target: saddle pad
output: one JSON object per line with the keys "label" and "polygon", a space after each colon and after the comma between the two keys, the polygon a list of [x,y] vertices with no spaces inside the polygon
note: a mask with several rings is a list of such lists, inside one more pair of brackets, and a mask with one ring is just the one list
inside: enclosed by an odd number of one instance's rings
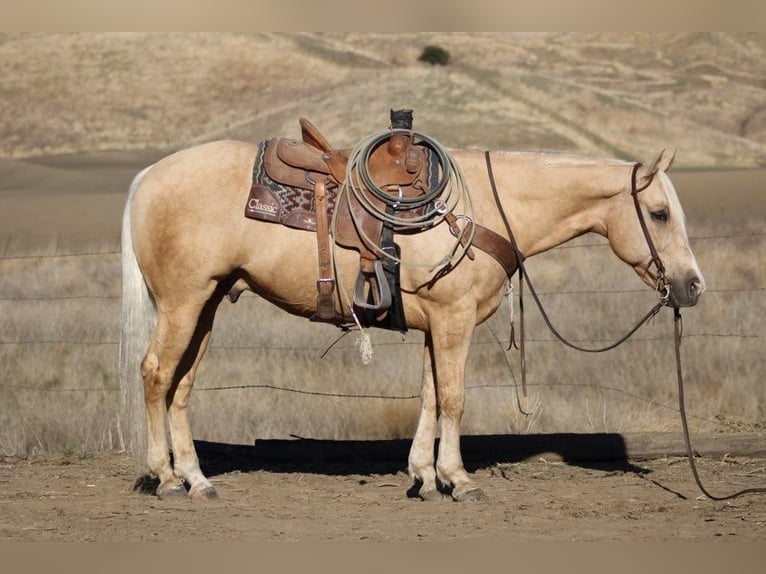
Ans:
{"label": "saddle pad", "polygon": [[[249,218],[273,222],[305,230],[316,231],[316,218],[314,202],[314,191],[289,186],[272,180],[267,174],[264,167],[263,160],[267,141],[263,141],[259,145],[253,169],[252,185],[245,209],[245,216]],[[328,216],[331,217],[334,210],[337,193],[337,189],[327,189]]]}

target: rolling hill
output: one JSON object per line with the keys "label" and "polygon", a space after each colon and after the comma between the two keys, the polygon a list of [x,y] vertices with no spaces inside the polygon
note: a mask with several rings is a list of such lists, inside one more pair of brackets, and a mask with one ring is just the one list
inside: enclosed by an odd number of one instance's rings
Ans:
{"label": "rolling hill", "polygon": [[[258,140],[275,135],[298,135],[297,117],[308,116],[336,146],[350,147],[369,133],[387,127],[389,108],[414,108],[416,128],[452,147],[564,150],[642,160],[664,146],[678,149],[677,165],[689,168],[766,167],[766,35],[717,33],[418,33],[396,34],[366,33],[85,33],[79,34],[15,33],[0,35],[0,158],[15,159],[109,151],[169,151],[216,138]],[[426,45],[442,46],[451,56],[448,66],[434,66],[417,60]]]}

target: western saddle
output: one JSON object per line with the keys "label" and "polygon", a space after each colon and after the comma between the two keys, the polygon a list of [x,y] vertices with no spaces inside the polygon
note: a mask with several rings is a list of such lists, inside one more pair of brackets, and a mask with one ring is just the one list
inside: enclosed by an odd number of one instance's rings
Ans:
{"label": "western saddle", "polygon": [[[353,150],[334,148],[309,120],[300,118],[302,140],[275,138],[261,143],[254,167],[253,183],[245,210],[246,217],[279,223],[287,226],[316,232],[318,251],[317,311],[312,320],[343,324],[343,313],[338,311],[335,302],[336,285],[331,260],[331,234],[338,245],[357,250],[360,254],[360,271],[354,288],[354,306],[362,310],[368,325],[407,331],[399,289],[398,247],[393,240],[395,226],[372,213],[353,193],[338,193],[347,177],[353,178],[356,186],[358,175],[347,170]],[[438,177],[448,169],[429,147],[416,144],[412,124],[412,110],[391,110],[391,131],[369,148],[365,156],[366,178],[361,185],[377,187],[379,194],[366,196],[376,211],[402,218],[422,218],[434,204],[417,200],[445,182]],[[516,269],[516,258],[509,241],[469,221],[467,225],[473,227],[473,244],[490,254],[501,263],[510,277]],[[452,232],[461,239],[470,235],[460,231],[456,216],[448,212],[445,218]],[[425,229],[434,223],[426,220],[420,228]],[[474,258],[470,245],[465,245],[469,257]]]}

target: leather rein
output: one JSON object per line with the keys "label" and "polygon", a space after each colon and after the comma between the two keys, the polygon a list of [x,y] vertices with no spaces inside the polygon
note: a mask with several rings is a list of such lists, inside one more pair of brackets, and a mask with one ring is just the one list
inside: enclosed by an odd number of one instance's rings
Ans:
{"label": "leather rein", "polygon": [[644,234],[649,245],[651,256],[651,260],[647,267],[654,263],[658,270],[658,291],[665,291],[660,299],[632,328],[615,342],[603,347],[595,348],[582,347],[563,337],[553,324],[538,295],[532,283],[524,265],[524,257],[521,253],[502,205],[497,189],[489,151],[485,151],[485,157],[489,179],[495,202],[518,261],[519,280],[520,334],[520,345],[522,389],[523,395],[527,397],[526,380],[525,338],[523,292],[525,282],[526,283],[547,327],[556,338],[565,345],[580,352],[597,353],[606,352],[617,347],[626,341],[642,326],[655,316],[670,300],[670,286],[666,283],[664,278],[665,274],[663,265],[649,233],[638,202],[637,194],[645,189],[649,184],[637,189],[636,184],[636,178],[637,170],[641,164],[636,164],[633,168],[631,179],[631,190]]}
{"label": "leather rein", "polygon": [[[638,199],[638,194],[651,184],[653,176],[640,189],[637,184],[637,173],[642,164],[638,163],[634,164],[631,173],[631,194],[642,231],[650,251],[650,260],[646,266],[646,272],[652,264],[657,268],[656,288],[660,295],[660,300],[623,336],[613,343],[599,348],[587,348],[579,346],[564,338],[552,324],[532,284],[524,266],[524,258],[519,249],[499,196],[493,172],[489,150],[484,152],[488,175],[494,199],[518,262],[519,281],[520,333],[520,355],[522,388],[523,396],[527,397],[526,378],[525,345],[523,287],[526,283],[547,327],[558,340],[569,347],[582,352],[599,353],[613,349],[625,342],[642,326],[658,314],[662,307],[669,305],[671,300],[671,287],[665,276],[666,270],[653,241]],[[695,482],[702,493],[712,500],[720,501],[732,499],[747,494],[766,493],[766,488],[749,488],[724,496],[715,496],[709,493],[702,484],[694,460],[694,453],[691,443],[685,408],[683,377],[680,350],[682,339],[682,317],[678,306],[674,304],[674,344],[678,390],[679,409],[688,459]],[[511,344],[514,344],[512,327]]]}

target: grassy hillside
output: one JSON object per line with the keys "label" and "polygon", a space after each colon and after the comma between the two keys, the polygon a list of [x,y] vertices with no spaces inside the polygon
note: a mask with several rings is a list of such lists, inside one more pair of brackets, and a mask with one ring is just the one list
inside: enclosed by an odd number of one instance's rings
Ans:
{"label": "grassy hillside", "polygon": [[[369,133],[386,126],[389,108],[414,107],[416,127],[452,147],[567,150],[641,159],[663,146],[679,148],[678,165],[689,167],[750,167],[766,165],[766,34],[687,33],[397,34],[347,33],[311,34],[91,33],[85,34],[6,34],[0,37],[0,157],[11,158],[100,150],[171,150],[214,138],[261,139],[275,134],[296,135],[298,116],[309,116],[337,146],[350,146]],[[440,45],[451,54],[449,66],[433,66],[417,60],[425,45]]]}

